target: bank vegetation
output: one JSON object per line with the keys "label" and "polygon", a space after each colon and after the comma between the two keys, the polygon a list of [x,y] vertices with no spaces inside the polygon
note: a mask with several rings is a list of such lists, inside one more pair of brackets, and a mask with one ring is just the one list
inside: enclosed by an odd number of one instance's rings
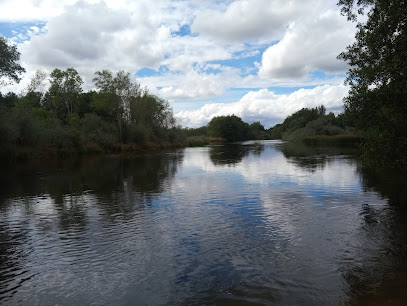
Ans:
{"label": "bank vegetation", "polygon": [[130,80],[130,74],[123,71],[115,73],[108,70],[97,71],[93,80],[96,90],[82,91],[83,79],[73,67],[65,70],[54,69],[49,76],[50,87],[45,91],[44,84],[47,77],[40,69],[32,79],[25,93],[18,95],[11,93],[0,95],[0,154],[4,157],[10,159],[27,159],[46,156],[66,156],[74,154],[109,152],[137,151],[161,147],[185,145],[185,134],[175,120],[172,110],[168,102],[152,94],[145,88],[141,88],[139,84]]}

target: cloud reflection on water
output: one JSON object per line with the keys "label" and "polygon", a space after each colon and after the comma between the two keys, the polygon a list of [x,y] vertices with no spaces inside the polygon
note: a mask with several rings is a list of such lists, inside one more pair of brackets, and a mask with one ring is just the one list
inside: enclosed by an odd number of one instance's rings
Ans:
{"label": "cloud reflection on water", "polygon": [[[205,148],[189,148],[168,153],[128,159],[112,158],[65,165],[11,170],[7,178],[0,177],[6,188],[0,196],[0,225],[4,248],[0,248],[1,260],[0,299],[11,302],[34,296],[33,303],[58,303],[63,293],[68,303],[99,301],[106,304],[132,302],[157,304],[232,303],[238,301],[244,302],[297,304],[312,303],[327,304],[338,303],[370,287],[362,287],[363,281],[373,283],[381,277],[367,270],[374,269],[390,274],[397,269],[398,249],[394,246],[403,241],[395,235],[400,228],[387,202],[387,196],[382,198],[375,190],[375,180],[361,181],[359,163],[350,156],[328,150],[310,151],[276,142],[267,141]],[[382,252],[387,250],[391,253],[390,264],[384,269]],[[25,277],[23,282],[11,269],[15,269]],[[15,286],[15,291],[6,291]]]}

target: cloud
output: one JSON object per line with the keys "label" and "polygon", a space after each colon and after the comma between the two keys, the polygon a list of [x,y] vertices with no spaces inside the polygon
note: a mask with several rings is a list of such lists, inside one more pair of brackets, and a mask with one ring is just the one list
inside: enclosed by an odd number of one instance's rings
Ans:
{"label": "cloud", "polygon": [[291,19],[300,11],[304,5],[299,2],[280,0],[253,0],[249,1],[243,0],[239,0],[229,4],[225,11],[219,11],[219,8],[203,11],[197,16],[191,27],[192,31],[212,37],[222,41],[231,42],[246,40],[256,40],[260,38],[271,40],[276,39],[281,31],[289,24]]}
{"label": "cloud", "polygon": [[173,71],[178,71],[187,72],[196,64],[202,64],[210,61],[231,59],[233,51],[239,49],[231,47],[227,48],[212,41],[199,37],[193,37],[187,36],[179,37],[175,36],[164,42],[165,46],[166,58],[161,64]]}
{"label": "cloud", "polygon": [[330,111],[339,112],[343,106],[342,99],[348,94],[348,88],[343,85],[324,85],[309,89],[300,89],[290,94],[282,95],[278,95],[273,92],[266,89],[262,89],[258,91],[251,91],[241,98],[238,102],[230,103],[212,103],[206,104],[198,110],[192,111],[181,111],[175,115],[178,120],[183,126],[192,127],[198,127],[207,124],[214,116],[235,115],[240,117],[245,121],[249,123],[260,120],[263,125],[270,127],[282,122],[286,117],[299,110],[306,107],[315,107],[323,104]]}
{"label": "cloud", "polygon": [[[51,7],[59,7],[58,14],[54,17],[49,17],[47,12],[43,11],[40,15],[47,19],[41,32],[32,26],[27,32],[18,34],[19,40],[28,39],[19,44],[21,58],[28,75],[32,74],[36,69],[41,68],[49,73],[53,68],[61,68],[74,67],[85,79],[85,90],[93,86],[91,81],[95,71],[107,68],[114,71],[122,69],[133,73],[144,67],[155,69],[165,67],[165,71],[171,71],[166,77],[173,77],[163,91],[166,97],[196,97],[203,92],[202,98],[222,93],[224,89],[216,89],[224,86],[215,85],[217,78],[209,81],[210,75],[200,75],[201,79],[205,79],[204,84],[211,94],[206,94],[207,89],[197,90],[195,67],[210,61],[230,59],[234,51],[241,51],[242,45],[225,47],[205,38],[193,36],[178,36],[173,34],[185,23],[192,22],[194,12],[193,5],[180,1],[169,2],[165,1],[139,1],[135,2],[121,1],[77,1],[71,0],[72,5],[65,1],[65,5],[58,6],[53,1]],[[184,77],[192,77],[189,81],[178,82],[177,72],[182,72]],[[12,2],[0,4],[0,11],[2,7],[9,8]],[[25,18],[14,13],[14,19]],[[160,84],[152,84],[154,91]],[[40,8],[44,10],[44,5],[39,1]],[[186,88],[186,84],[192,84],[192,88]],[[16,88],[22,88],[19,84]]]}
{"label": "cloud", "polygon": [[48,1],[34,0],[36,1],[28,0],[2,0],[0,4],[0,22],[10,22],[33,21],[42,21],[47,19],[51,17],[55,17],[63,12],[63,8],[65,5],[65,1]]}
{"label": "cloud", "polygon": [[[206,65],[200,69],[193,69],[179,76],[182,79],[177,82],[179,86],[163,86],[158,92],[158,94],[166,99],[174,100],[174,98],[178,100],[200,98],[209,98],[214,96],[218,96],[224,93],[225,89],[233,85],[239,77],[239,71],[240,70],[228,67],[223,67],[219,65]],[[207,73],[205,69],[216,69],[219,73]]]}
{"label": "cloud", "polygon": [[[84,90],[92,89],[94,72],[103,69],[129,71],[135,80],[148,87],[151,92],[169,100],[177,108],[197,111],[179,113],[180,119],[188,126],[206,124],[214,114],[237,114],[249,121],[261,119],[271,125],[284,118],[283,106],[276,107],[277,111],[273,112],[269,105],[280,105],[280,101],[288,98],[259,88],[282,87],[318,86],[328,84],[339,84],[343,78],[344,64],[335,58],[344,49],[353,36],[354,26],[339,15],[336,1],[316,0],[303,1],[283,0],[228,0],[224,1],[212,0],[205,1],[163,0],[20,0],[2,0],[0,4],[0,22],[6,22],[3,28],[18,45],[21,56],[21,64],[28,70],[20,84],[1,88],[2,92],[9,90],[20,92],[27,84],[31,75],[40,68],[49,73],[55,68],[74,67],[84,79]],[[208,104],[198,110],[209,99],[216,101],[236,101],[251,89],[255,90],[237,102],[229,104]],[[151,68],[155,73],[135,79],[136,73],[142,68]],[[301,100],[292,101],[293,108],[302,107]],[[320,73],[321,77],[315,78],[314,71]],[[233,91],[233,97],[224,97]]]}
{"label": "cloud", "polygon": [[314,71],[322,71],[329,74],[344,73],[347,67],[344,62],[336,59],[337,55],[344,50],[347,45],[351,44],[354,38],[355,29],[353,25],[346,20],[346,18],[340,15],[339,11],[328,10],[313,18],[301,19],[297,22],[292,23],[285,33],[282,39],[276,44],[270,47],[263,53],[261,66],[258,74],[262,77],[276,81],[281,80],[302,80],[307,78],[308,74]]}
{"label": "cloud", "polygon": [[31,40],[27,41],[20,46],[23,61],[32,66],[41,67],[49,72],[55,68],[75,67],[85,78],[85,83],[90,87],[92,76],[95,71],[107,68],[116,71],[122,69],[133,72],[143,67],[158,67],[160,62],[164,59],[164,49],[160,42],[167,40],[172,31],[164,26],[157,26],[148,16],[150,15],[149,8],[141,4],[134,12],[120,9],[111,9],[103,2],[93,4],[80,1],[71,6],[66,7],[64,12],[58,16],[49,20],[47,24],[48,31],[41,35],[32,36]]}

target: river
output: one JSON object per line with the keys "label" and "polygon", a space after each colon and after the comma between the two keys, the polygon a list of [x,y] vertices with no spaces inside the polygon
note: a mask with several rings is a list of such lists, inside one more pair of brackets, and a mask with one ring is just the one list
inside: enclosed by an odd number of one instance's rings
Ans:
{"label": "river", "polygon": [[407,178],[402,171],[365,169],[351,151],[338,148],[311,148],[274,141],[260,141],[235,144],[173,150],[138,157],[112,156],[88,158],[71,161],[41,161],[1,167],[0,180],[0,303],[7,305],[178,305],[204,304],[231,305],[247,304],[288,305],[315,305],[404,304],[407,300],[407,224],[406,220]]}

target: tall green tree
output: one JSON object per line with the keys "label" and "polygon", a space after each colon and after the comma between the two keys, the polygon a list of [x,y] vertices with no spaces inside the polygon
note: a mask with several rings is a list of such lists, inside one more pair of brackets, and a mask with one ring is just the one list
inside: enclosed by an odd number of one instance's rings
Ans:
{"label": "tall green tree", "polygon": [[[407,1],[403,0],[341,0],[337,3],[342,7],[342,13],[348,16],[349,20],[358,22],[355,43],[347,47],[346,51],[337,56],[348,63],[351,67],[347,74],[346,82],[350,87],[349,95],[344,100],[346,110],[359,128],[363,130],[365,135],[364,148],[364,153],[367,160],[376,163],[407,163],[407,64]],[[366,21],[360,22],[360,15],[367,15]]]}
{"label": "tall green tree", "polygon": [[25,99],[29,107],[41,107],[42,101],[44,94],[44,89],[45,87],[44,82],[46,78],[47,74],[43,71],[44,70],[38,69],[33,76],[30,81],[26,89],[26,94]]}
{"label": "tall green tree", "polygon": [[36,92],[43,94],[45,85],[44,86],[44,82],[45,80],[47,75],[46,74],[42,69],[38,69],[32,77],[28,86],[27,87],[27,92],[35,93]]}
{"label": "tall green tree", "polygon": [[[17,46],[10,43],[5,37],[0,36],[0,85],[5,85],[14,82],[18,83],[21,79],[19,75],[25,72],[25,70],[18,62],[20,58],[20,54],[17,50]],[[9,80],[9,82],[5,81],[4,78]]]}
{"label": "tall green tree", "polygon": [[65,121],[71,117],[77,110],[79,97],[82,92],[82,87],[83,81],[81,77],[74,68],[69,68],[65,71],[55,68],[50,75],[50,87],[46,95],[44,103],[45,103],[45,107],[54,112],[60,119]]}
{"label": "tall green tree", "polygon": [[143,94],[139,84],[131,81],[130,74],[125,72],[122,70],[118,72],[113,77],[113,73],[109,70],[96,71],[93,81],[98,89],[98,93],[94,97],[92,103],[95,108],[103,113],[108,116],[115,117],[118,124],[121,142],[123,142],[123,122],[130,122],[131,106],[132,101],[139,97]]}

